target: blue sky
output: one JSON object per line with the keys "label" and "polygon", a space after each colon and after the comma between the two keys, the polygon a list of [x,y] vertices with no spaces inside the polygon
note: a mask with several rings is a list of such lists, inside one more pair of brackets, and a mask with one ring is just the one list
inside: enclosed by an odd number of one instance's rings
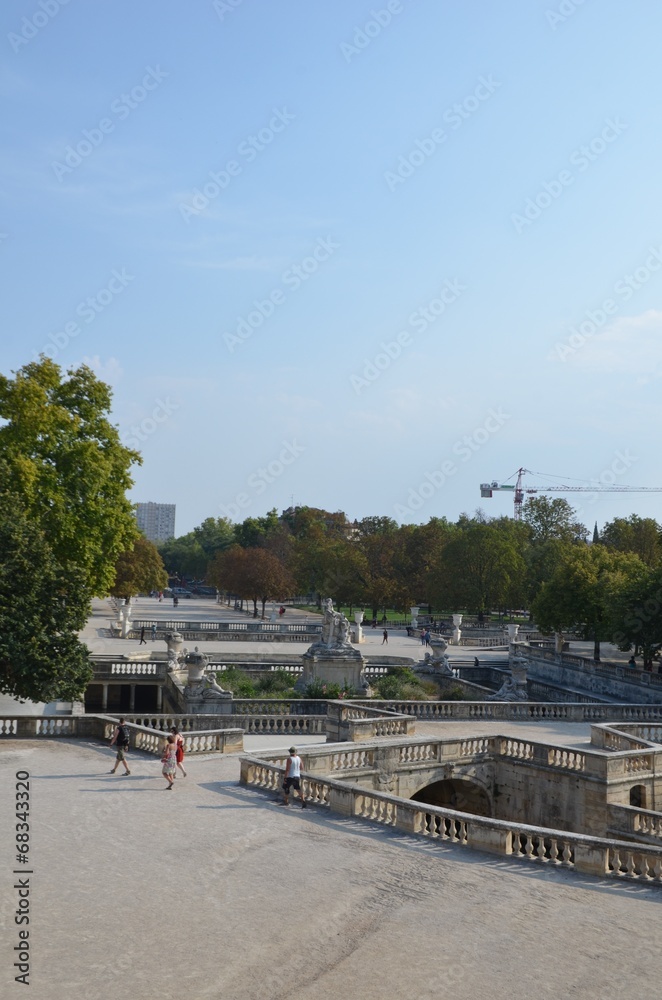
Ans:
{"label": "blue sky", "polygon": [[[15,370],[45,350],[66,368],[85,361],[114,387],[114,418],[126,442],[139,447],[145,462],[135,473],[134,500],[176,503],[178,535],[211,515],[239,519],[295,503],[345,510],[351,518],[383,513],[413,523],[477,508],[480,482],[510,477],[520,465],[559,479],[662,487],[657,458],[662,362],[662,203],[658,193],[662,115],[658,78],[662,9],[654,1],[554,0],[397,0],[364,5],[354,0],[196,0],[185,4],[7,0],[0,13],[4,117],[0,219],[3,289],[2,371]],[[568,494],[589,525],[633,512],[662,519],[659,495]],[[508,494],[481,504],[492,515],[512,512]]]}

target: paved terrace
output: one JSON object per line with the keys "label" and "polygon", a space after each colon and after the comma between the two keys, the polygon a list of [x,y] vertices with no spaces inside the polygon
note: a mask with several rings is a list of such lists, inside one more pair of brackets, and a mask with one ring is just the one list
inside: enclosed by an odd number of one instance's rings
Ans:
{"label": "paved terrace", "polygon": [[[109,776],[113,752],[90,741],[4,742],[0,746],[0,840],[4,867],[0,903],[0,992],[7,997],[23,995],[13,980],[14,910],[14,819],[6,804],[13,802],[16,770],[30,771],[32,818],[31,996],[37,1000],[129,1000],[203,1000],[207,998],[286,1000],[418,1000],[448,996],[458,1000],[531,1000],[535,998],[594,1000],[652,995],[662,971],[659,937],[660,890],[637,884],[618,884],[469,851],[455,844],[430,842],[316,809],[282,808],[270,797],[239,786],[238,757],[190,758],[187,779],[178,778],[172,795],[165,795],[159,764],[151,755],[132,754],[132,777]],[[588,739],[589,726],[499,723],[501,733],[576,744]],[[497,724],[443,723],[421,726],[425,733],[481,735]],[[273,740],[247,737],[248,752],[275,746]]]}
{"label": "paved terrace", "polygon": [[[133,599],[132,619],[137,620],[143,618],[166,622],[173,619],[194,622],[202,620],[227,622],[232,621],[253,621],[252,617],[236,612],[209,599],[181,599],[177,609],[173,609],[172,600],[164,598],[162,604],[152,597]],[[165,651],[165,643],[161,640],[152,641],[146,634],[146,645],[140,646],[137,641],[111,637],[106,634],[110,621],[115,618],[109,601],[98,599],[93,602],[93,612],[80,636],[94,654],[108,653],[124,655],[134,652],[148,652],[153,647]],[[363,655],[370,657],[384,654],[422,659],[425,650],[418,637],[408,637],[404,630],[389,630],[389,643],[382,645],[382,627],[364,627],[365,642],[359,647]],[[185,645],[192,647],[197,644],[201,650],[209,654],[222,653],[224,657],[230,657],[233,652],[266,654],[273,653],[302,655],[308,645],[300,642],[230,641],[202,640],[197,643],[188,640]],[[506,648],[455,647],[449,646],[448,652],[451,660],[473,662],[473,657],[508,660]],[[321,622],[321,616],[308,612],[288,609],[282,621],[288,623]],[[602,661],[625,664],[631,653],[624,653],[609,644],[602,644]],[[588,642],[571,642],[569,652],[577,655],[593,657],[593,644]]]}

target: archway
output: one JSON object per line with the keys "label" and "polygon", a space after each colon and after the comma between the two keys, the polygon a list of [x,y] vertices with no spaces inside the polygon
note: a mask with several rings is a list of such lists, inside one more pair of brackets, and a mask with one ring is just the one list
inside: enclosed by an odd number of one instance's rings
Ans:
{"label": "archway", "polygon": [[412,796],[413,801],[422,802],[430,805],[446,807],[460,811],[488,817],[492,817],[492,808],[488,794],[485,789],[478,784],[467,779],[444,779],[432,783],[421,789]]}
{"label": "archway", "polygon": [[637,808],[647,809],[646,786],[639,784],[630,788],[630,805]]}

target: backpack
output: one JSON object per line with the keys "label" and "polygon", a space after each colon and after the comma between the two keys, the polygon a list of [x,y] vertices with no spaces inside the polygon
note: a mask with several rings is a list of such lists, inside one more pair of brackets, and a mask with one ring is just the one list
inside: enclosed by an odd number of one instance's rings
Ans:
{"label": "backpack", "polygon": [[117,746],[126,747],[129,745],[129,735],[128,731],[126,727],[121,724],[118,728],[118,734],[116,742]]}

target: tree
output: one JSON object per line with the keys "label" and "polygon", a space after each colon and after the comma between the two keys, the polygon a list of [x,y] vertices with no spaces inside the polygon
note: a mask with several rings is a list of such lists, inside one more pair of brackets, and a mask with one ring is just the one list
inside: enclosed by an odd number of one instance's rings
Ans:
{"label": "tree", "polygon": [[594,661],[600,662],[600,642],[611,639],[613,631],[613,606],[615,594],[630,580],[636,579],[642,567],[641,561],[635,555],[612,552],[597,543],[591,546],[578,545],[566,550],[550,579],[544,583],[532,605],[532,612],[540,629],[545,632],[574,632],[583,638],[594,642]]}
{"label": "tree", "polygon": [[565,499],[559,498],[552,499],[543,496],[529,498],[524,505],[523,512],[524,521],[531,527],[533,543],[545,542],[551,539],[558,539],[562,541],[572,541],[577,538],[586,538],[588,533],[586,527],[576,520],[576,513],[574,509]]}
{"label": "tree", "polygon": [[[20,507],[20,498],[5,489],[0,496],[0,632],[0,692],[16,698],[49,702],[57,699],[77,700],[92,677],[88,648],[79,641],[77,633],[84,626],[88,609],[88,589],[84,577],[73,568],[66,569],[58,562],[41,529]],[[3,484],[7,483],[7,466],[0,463]]]}
{"label": "tree", "polygon": [[495,607],[514,607],[523,603],[526,567],[520,550],[518,526],[508,519],[502,519],[497,523],[465,518],[444,549],[443,563],[431,581],[431,591],[434,595],[434,603],[440,607],[463,608],[486,612]]}
{"label": "tree", "polygon": [[642,652],[645,668],[651,669],[655,654],[662,650],[662,568],[653,569],[642,563],[639,573],[635,574],[624,580],[621,586],[616,588],[611,611],[612,640],[620,649],[628,651],[633,648],[635,653]]}
{"label": "tree", "polygon": [[294,581],[288,570],[274,554],[262,548],[244,549],[236,545],[216,556],[210,567],[208,578],[218,589],[235,594],[241,598],[254,601],[254,618],[258,617],[258,601],[261,601],[263,618],[267,599],[283,599],[290,595],[294,587]]}
{"label": "tree", "polygon": [[131,464],[141,462],[139,454],[121,445],[117,429],[108,421],[112,391],[86,365],[69,371],[63,381],[59,366],[45,357],[20,369],[13,380],[0,374],[0,417],[7,421],[0,429],[0,455],[6,463],[13,489],[26,516],[40,526],[56,560],[65,568],[76,567],[92,596],[105,596],[114,582],[116,557],[130,546],[138,533],[132,505],[125,493],[133,484],[129,471]]}
{"label": "tree", "polygon": [[122,597],[129,601],[132,596],[141,593],[148,593],[153,590],[160,590],[166,587],[168,583],[168,577],[160,554],[155,544],[142,536],[138,536],[132,548],[119,555],[116,565],[116,578],[110,593],[117,597]]}
{"label": "tree", "polygon": [[217,553],[231,546],[234,540],[234,527],[226,518],[217,518],[209,517],[190,532],[175,539],[171,539],[159,544],[159,551],[169,575],[197,579],[206,578],[207,569]]}
{"label": "tree", "polygon": [[604,526],[601,539],[602,543],[612,549],[623,552],[634,552],[648,566],[655,567],[659,565],[662,558],[662,545],[660,531],[660,525],[652,518],[642,518],[633,513],[629,518],[616,518]]}
{"label": "tree", "polygon": [[121,444],[117,430],[109,421],[111,390],[84,365],[62,377],[61,368],[45,357],[20,369],[13,380],[0,375],[0,508],[0,690],[20,698],[46,700],[79,698],[91,676],[86,647],[76,638],[89,613],[91,597],[107,594],[115,578],[115,564],[119,554],[130,546],[138,533],[133,507],[125,492],[133,484],[128,470],[141,456]]}

